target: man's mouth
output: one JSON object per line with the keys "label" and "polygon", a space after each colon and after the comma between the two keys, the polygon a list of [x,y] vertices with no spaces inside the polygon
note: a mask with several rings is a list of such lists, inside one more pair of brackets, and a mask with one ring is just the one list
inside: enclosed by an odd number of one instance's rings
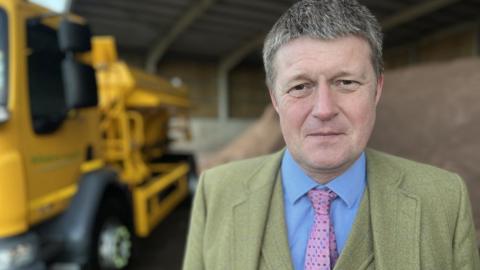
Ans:
{"label": "man's mouth", "polygon": [[330,137],[337,136],[345,134],[343,132],[331,131],[322,131],[320,132],[316,132],[308,133],[307,137],[308,136],[313,136]]}

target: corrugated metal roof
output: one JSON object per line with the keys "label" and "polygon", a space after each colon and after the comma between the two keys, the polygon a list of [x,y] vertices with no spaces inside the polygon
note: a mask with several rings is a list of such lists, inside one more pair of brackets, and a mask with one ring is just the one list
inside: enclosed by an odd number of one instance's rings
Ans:
{"label": "corrugated metal roof", "polygon": [[[234,51],[250,40],[267,32],[276,20],[295,0],[209,0],[209,6],[180,31],[167,46],[166,54],[185,55],[192,57],[210,58],[217,60]],[[169,35],[171,31],[188,10],[203,0],[75,0],[72,6],[72,11],[87,18],[95,35],[115,35],[120,49],[139,52],[143,52],[143,58],[165,36]],[[476,19],[480,10],[480,0],[360,0],[376,14],[380,21],[392,23],[393,27],[387,29],[385,37],[385,46],[389,47],[403,43],[436,30],[461,22]],[[423,13],[414,11],[416,7],[424,8]]]}

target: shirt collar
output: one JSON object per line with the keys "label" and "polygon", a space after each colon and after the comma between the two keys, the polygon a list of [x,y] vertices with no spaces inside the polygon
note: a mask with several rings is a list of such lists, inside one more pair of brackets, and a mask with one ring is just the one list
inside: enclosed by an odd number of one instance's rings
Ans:
{"label": "shirt collar", "polygon": [[285,195],[288,202],[294,204],[311,189],[315,188],[319,189],[327,187],[336,193],[350,209],[362,195],[366,184],[366,162],[365,153],[362,153],[358,159],[342,174],[324,185],[319,184],[309,177],[293,158],[287,148],[284,154],[281,167],[282,179]]}

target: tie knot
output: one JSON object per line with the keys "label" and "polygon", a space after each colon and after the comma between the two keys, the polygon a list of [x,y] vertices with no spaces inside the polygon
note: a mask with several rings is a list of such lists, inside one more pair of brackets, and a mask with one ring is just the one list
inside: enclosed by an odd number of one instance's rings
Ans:
{"label": "tie knot", "polygon": [[316,214],[322,214],[324,215],[329,214],[330,207],[331,203],[337,196],[337,194],[332,191],[328,189],[320,190],[313,189],[308,192],[308,196],[311,202]]}

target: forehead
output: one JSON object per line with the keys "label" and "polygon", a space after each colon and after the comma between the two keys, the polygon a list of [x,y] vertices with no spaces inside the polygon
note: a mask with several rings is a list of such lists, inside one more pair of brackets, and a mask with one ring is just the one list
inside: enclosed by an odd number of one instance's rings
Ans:
{"label": "forehead", "polygon": [[349,69],[358,69],[367,67],[373,69],[371,61],[371,50],[369,44],[365,39],[353,35],[329,40],[324,40],[306,37],[297,38],[285,44],[278,49],[273,62],[277,75],[281,74],[284,70],[290,70],[295,67],[310,68],[323,68],[329,70],[340,68]]}

